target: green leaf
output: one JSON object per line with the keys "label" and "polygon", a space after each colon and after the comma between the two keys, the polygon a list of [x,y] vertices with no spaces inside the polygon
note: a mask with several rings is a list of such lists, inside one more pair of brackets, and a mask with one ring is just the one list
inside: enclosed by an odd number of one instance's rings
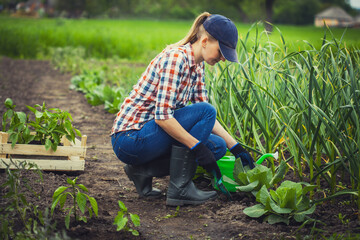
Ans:
{"label": "green leaf", "polygon": [[27,117],[25,113],[23,112],[16,112],[18,119],[19,117],[20,122],[25,124],[27,120]]}
{"label": "green leaf", "polygon": [[95,199],[95,198],[88,196],[89,201],[93,210],[94,210],[95,215],[98,216],[98,205],[96,200]]}
{"label": "green leaf", "polygon": [[51,140],[50,139],[46,139],[45,142],[45,149],[48,150],[51,148],[52,144]]}
{"label": "green leaf", "polygon": [[236,186],[236,190],[237,189],[243,192],[250,192],[252,191],[258,186],[259,182],[257,179],[256,181],[252,182],[247,185],[243,186]]}
{"label": "green leaf", "polygon": [[137,236],[139,236],[139,232],[136,230],[130,229],[130,230],[132,233],[132,235]]}
{"label": "green leaf", "polygon": [[52,199],[53,197],[53,201],[55,199],[62,193],[67,189],[70,187],[61,186],[57,188],[54,193]]}
{"label": "green leaf", "polygon": [[52,216],[54,211],[56,207],[56,206],[58,203],[60,199],[60,196],[59,196],[54,200],[53,201],[51,207],[51,214]]}
{"label": "green leaf", "polygon": [[36,110],[35,115],[37,119],[41,119],[39,118],[43,117],[43,113]]}
{"label": "green leaf", "polygon": [[60,203],[60,208],[63,209],[68,195],[73,196],[68,192],[65,193],[60,196],[59,205]]}
{"label": "green leaf", "polygon": [[267,211],[266,211],[264,206],[262,204],[258,204],[256,205],[255,205],[251,207],[245,208],[243,211],[246,215],[253,218],[257,218],[262,216],[263,215],[267,213]]}
{"label": "green leaf", "polygon": [[65,121],[65,127],[69,135],[70,134],[74,131],[73,130],[72,125],[70,121],[66,120],[68,121]]}
{"label": "green leaf", "polygon": [[302,191],[302,194],[305,195],[309,192],[314,190],[317,186],[315,185],[308,185],[304,187]]}
{"label": "green leaf", "polygon": [[308,214],[312,214],[316,209],[316,204],[313,204],[310,208],[305,211],[301,212],[302,213],[308,215]]}
{"label": "green leaf", "polygon": [[304,222],[305,218],[306,215],[303,213],[295,213],[294,215],[294,219],[298,222]]}
{"label": "green leaf", "polygon": [[51,149],[55,152],[56,152],[58,144],[54,142],[54,143],[51,144]]}
{"label": "green leaf", "polygon": [[127,209],[125,205],[122,201],[121,202],[119,199],[118,204],[121,210],[124,210],[122,211],[127,212]]}
{"label": "green leaf", "polygon": [[289,219],[288,219],[285,217],[274,214],[272,214],[268,216],[266,220],[269,224],[272,224],[281,223],[281,222],[286,224],[289,225]]}
{"label": "green leaf", "polygon": [[112,224],[117,225],[117,222],[121,220],[124,216],[124,212],[122,211],[118,211],[118,213],[114,220],[114,223]]}
{"label": "green leaf", "polygon": [[136,214],[131,214],[130,212],[130,217],[135,227],[136,225],[136,227],[140,226],[140,219],[138,215]]}
{"label": "green leaf", "polygon": [[70,221],[70,213],[66,215],[65,220],[65,225],[67,229],[69,229]]}
{"label": "green leaf", "polygon": [[36,111],[36,109],[30,106],[26,106],[31,112],[35,113]]}
{"label": "green leaf", "polygon": [[74,128],[74,130],[79,137],[83,137],[82,136],[81,132],[77,129]]}
{"label": "green leaf", "polygon": [[281,200],[280,207],[284,208],[288,208],[296,210],[297,209],[296,205],[297,205],[298,198],[296,194],[296,189],[292,188],[285,188],[285,195],[282,195],[280,196]]}
{"label": "green leaf", "polygon": [[283,208],[278,205],[271,199],[270,202],[270,206],[273,211],[279,214],[288,214],[292,212],[293,210],[294,209],[287,208]]}
{"label": "green leaf", "polygon": [[75,186],[76,180],[78,178],[76,178],[73,180],[72,180],[69,178],[67,178],[67,183],[73,186],[74,184]]}
{"label": "green leaf", "polygon": [[281,161],[281,162],[274,176],[271,180],[270,185],[272,185],[276,184],[281,181],[284,177],[287,169],[287,165],[285,161]]}
{"label": "green leaf", "polygon": [[116,222],[117,227],[117,231],[119,231],[123,229],[126,225],[128,221],[128,218],[126,217],[124,217],[120,219]]}
{"label": "green leaf", "polygon": [[266,204],[269,200],[270,199],[270,195],[265,185],[263,185],[259,192],[256,195],[256,201],[260,203],[261,203],[266,206]]}
{"label": "green leaf", "polygon": [[79,192],[76,195],[76,200],[77,204],[79,207],[80,211],[84,214],[86,206],[86,204],[87,200],[85,195],[83,193]]}
{"label": "green leaf", "polygon": [[11,98],[7,98],[4,103],[7,108],[11,108],[13,106],[13,102]]}
{"label": "green leaf", "polygon": [[82,184],[78,184],[77,186],[84,191],[88,192],[88,189]]}

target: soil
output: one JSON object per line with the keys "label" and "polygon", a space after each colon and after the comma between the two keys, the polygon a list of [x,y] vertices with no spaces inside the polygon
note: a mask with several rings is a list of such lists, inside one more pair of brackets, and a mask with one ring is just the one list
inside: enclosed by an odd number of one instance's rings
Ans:
{"label": "soil", "polygon": [[[280,224],[271,225],[263,222],[262,219],[253,219],[248,217],[243,213],[243,209],[256,203],[254,197],[241,193],[232,193],[233,200],[229,201],[221,193],[215,201],[210,201],[198,206],[182,206],[177,212],[176,208],[165,206],[167,188],[169,177],[159,178],[154,178],[154,185],[163,191],[164,195],[159,199],[139,199],[133,184],[127,177],[123,169],[124,164],[117,159],[112,150],[109,134],[115,116],[105,111],[102,106],[90,106],[82,94],[69,89],[71,74],[58,72],[48,61],[10,59],[3,56],[0,60],[0,114],[4,114],[5,108],[3,104],[6,98],[11,97],[17,106],[17,111],[29,112],[26,106],[45,103],[48,108],[58,108],[69,111],[73,118],[73,123],[83,134],[88,136],[85,171],[71,172],[47,171],[43,173],[44,181],[40,183],[36,183],[37,175],[33,174],[29,175],[35,190],[40,193],[41,199],[32,199],[42,210],[51,206],[52,196],[56,188],[67,185],[66,179],[78,177],[78,182],[86,186],[89,190],[89,195],[95,197],[99,206],[99,217],[90,219],[87,223],[75,224],[73,218],[67,234],[73,238],[82,239],[208,239],[295,239],[297,235],[310,236],[318,231],[312,231],[313,224],[307,225],[298,231],[301,225],[292,221],[290,225]],[[312,217],[325,224],[317,224],[315,228],[325,230],[321,234],[329,236],[335,233],[360,232],[356,212],[356,207],[348,203],[349,197],[345,197],[334,201],[330,201],[318,206]],[[117,232],[113,222],[118,210],[118,200],[123,201],[130,212],[140,215],[141,226],[136,229],[140,232],[140,237],[134,237],[128,232]],[[65,229],[64,222],[64,214],[57,210],[55,217],[57,224],[57,230]],[[209,190],[213,189],[207,179],[202,178],[195,181],[199,188]],[[5,181],[5,170],[0,170],[0,185]],[[0,195],[5,195],[6,189],[1,189]],[[340,214],[345,218],[341,220]]]}

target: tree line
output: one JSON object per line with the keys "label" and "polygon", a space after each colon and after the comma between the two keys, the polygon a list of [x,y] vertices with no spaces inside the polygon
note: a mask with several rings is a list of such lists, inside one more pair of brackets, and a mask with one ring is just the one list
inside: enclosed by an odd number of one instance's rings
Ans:
{"label": "tree line", "polygon": [[[142,18],[169,19],[192,19],[200,13],[206,11],[225,15],[235,21],[239,21],[245,23],[263,20],[273,23],[282,24],[289,24],[304,25],[313,23],[315,14],[331,6],[339,6],[351,14],[356,14],[355,10],[348,4],[348,0],[249,0],[75,0],[40,0],[46,6],[51,5],[54,9],[54,16],[60,16],[74,18],[84,17],[87,18],[127,18],[131,17]],[[0,0],[0,4],[5,8],[9,6],[13,6],[22,1],[14,0]]]}

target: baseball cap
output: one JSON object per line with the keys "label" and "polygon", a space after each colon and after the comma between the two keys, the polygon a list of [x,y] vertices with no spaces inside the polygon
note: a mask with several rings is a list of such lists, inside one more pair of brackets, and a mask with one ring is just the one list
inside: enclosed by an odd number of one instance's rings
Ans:
{"label": "baseball cap", "polygon": [[203,25],[206,31],[219,42],[220,50],[225,59],[232,62],[239,62],[236,50],[236,46],[238,41],[238,32],[236,27],[234,23],[229,19],[221,15],[215,14],[210,16],[204,21]]}

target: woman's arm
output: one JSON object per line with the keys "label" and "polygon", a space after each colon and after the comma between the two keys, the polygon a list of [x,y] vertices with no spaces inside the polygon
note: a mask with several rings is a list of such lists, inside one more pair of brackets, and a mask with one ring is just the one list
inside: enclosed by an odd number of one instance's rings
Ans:
{"label": "woman's arm", "polygon": [[156,123],[167,133],[172,137],[189,148],[190,149],[194,146],[200,141],[194,137],[183,128],[178,121],[174,118],[169,118],[171,119],[161,120],[155,120]]}
{"label": "woman's arm", "polygon": [[214,127],[212,131],[212,133],[213,133],[223,138],[225,141],[228,149],[231,149],[237,142],[221,125],[216,119]]}

